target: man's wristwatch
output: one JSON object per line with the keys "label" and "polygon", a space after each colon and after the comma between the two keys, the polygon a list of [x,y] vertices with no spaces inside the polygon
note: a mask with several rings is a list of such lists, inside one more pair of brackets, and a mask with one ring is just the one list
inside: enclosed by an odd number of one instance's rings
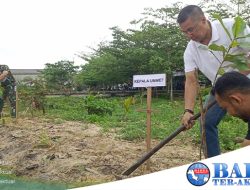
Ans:
{"label": "man's wristwatch", "polygon": [[187,113],[185,112],[189,112],[189,113],[194,115],[194,111],[193,111],[190,109],[185,109],[183,114]]}

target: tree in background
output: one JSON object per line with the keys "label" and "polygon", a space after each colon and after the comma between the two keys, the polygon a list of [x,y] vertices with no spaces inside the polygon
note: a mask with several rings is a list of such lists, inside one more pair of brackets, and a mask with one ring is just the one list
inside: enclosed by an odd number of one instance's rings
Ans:
{"label": "tree in background", "polygon": [[213,14],[217,14],[221,16],[221,18],[233,18],[237,15],[241,17],[249,26],[250,24],[250,2],[247,0],[229,0],[231,1],[216,0],[210,1],[210,2],[206,0],[202,0],[201,3],[201,5],[206,12],[212,17]]}
{"label": "tree in background", "polygon": [[[93,51],[90,55],[83,54],[79,55],[88,63],[82,66],[82,70],[76,78],[77,81],[80,86],[86,85],[92,87],[105,87],[124,83],[131,84],[133,75],[139,74],[160,73],[165,73],[170,74],[174,71],[183,71],[183,54],[188,41],[179,30],[179,26],[176,22],[176,18],[183,5],[182,3],[175,3],[175,4],[158,9],[147,8],[143,14],[142,12],[143,18],[137,20],[131,21],[131,29],[123,30],[116,26],[109,29],[112,31],[113,40],[109,42],[100,42],[97,49],[92,49]],[[202,0],[200,4],[207,13],[211,15],[217,12],[222,18],[229,17],[235,17],[238,13],[249,25],[250,21],[250,3],[246,0],[232,0],[228,1],[218,0]]]}
{"label": "tree in background", "polygon": [[49,63],[48,62],[45,66],[45,69],[41,72],[43,80],[45,81],[46,86],[48,90],[59,91],[63,92],[66,94],[67,94],[73,89],[74,85],[74,81],[73,79],[77,72],[78,66],[74,66],[74,62],[68,61],[60,61],[53,64]]}
{"label": "tree in background", "polygon": [[78,85],[84,84],[84,86],[89,86],[95,88],[111,85],[114,85],[116,82],[119,83],[121,76],[121,72],[120,74],[118,69],[117,71],[116,62],[116,56],[115,58],[112,54],[106,53],[101,56],[97,56],[94,58],[90,59],[88,64],[84,65],[81,66],[81,70],[76,78],[76,81]]}
{"label": "tree in background", "polygon": [[183,70],[183,60],[182,55],[187,42],[187,40],[180,32],[176,23],[176,17],[181,7],[179,3],[173,5],[173,7],[168,7],[154,10],[152,9],[145,9],[146,13],[142,13],[145,17],[137,21],[132,21],[131,23],[134,28],[139,25],[139,29],[129,29],[125,31],[122,30],[118,27],[111,27],[113,38],[112,42],[101,42],[92,55],[79,55],[88,62],[86,65],[82,66],[82,69],[77,78],[78,83],[83,83],[83,84],[97,87],[100,86],[106,86],[125,83],[132,83],[132,77],[136,74],[162,73],[170,73],[176,70]]}

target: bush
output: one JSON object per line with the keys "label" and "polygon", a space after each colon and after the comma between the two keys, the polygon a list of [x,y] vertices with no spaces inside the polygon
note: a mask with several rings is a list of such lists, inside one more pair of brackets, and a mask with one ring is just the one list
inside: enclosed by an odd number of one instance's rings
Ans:
{"label": "bush", "polygon": [[89,115],[94,114],[98,115],[102,115],[107,114],[112,115],[113,110],[115,105],[111,102],[110,102],[106,99],[98,99],[96,96],[90,95],[86,97],[84,101],[85,105],[84,107],[86,108]]}

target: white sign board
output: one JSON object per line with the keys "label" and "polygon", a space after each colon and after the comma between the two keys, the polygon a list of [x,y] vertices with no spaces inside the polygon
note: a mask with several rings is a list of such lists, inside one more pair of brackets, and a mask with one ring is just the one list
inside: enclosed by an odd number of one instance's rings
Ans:
{"label": "white sign board", "polygon": [[152,74],[148,75],[134,75],[133,78],[133,87],[153,87],[162,86],[166,86],[166,74]]}

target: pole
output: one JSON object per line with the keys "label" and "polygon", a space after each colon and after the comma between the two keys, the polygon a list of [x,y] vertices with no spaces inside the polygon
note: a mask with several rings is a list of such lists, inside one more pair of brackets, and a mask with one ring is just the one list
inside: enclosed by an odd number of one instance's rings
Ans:
{"label": "pole", "polygon": [[[146,142],[147,148],[146,148],[148,153],[151,149],[151,109],[152,93],[152,89],[153,88],[149,87],[147,89],[147,121],[146,123],[147,127],[146,134],[147,132]],[[150,163],[148,159],[147,166],[147,170],[150,170]]]}

